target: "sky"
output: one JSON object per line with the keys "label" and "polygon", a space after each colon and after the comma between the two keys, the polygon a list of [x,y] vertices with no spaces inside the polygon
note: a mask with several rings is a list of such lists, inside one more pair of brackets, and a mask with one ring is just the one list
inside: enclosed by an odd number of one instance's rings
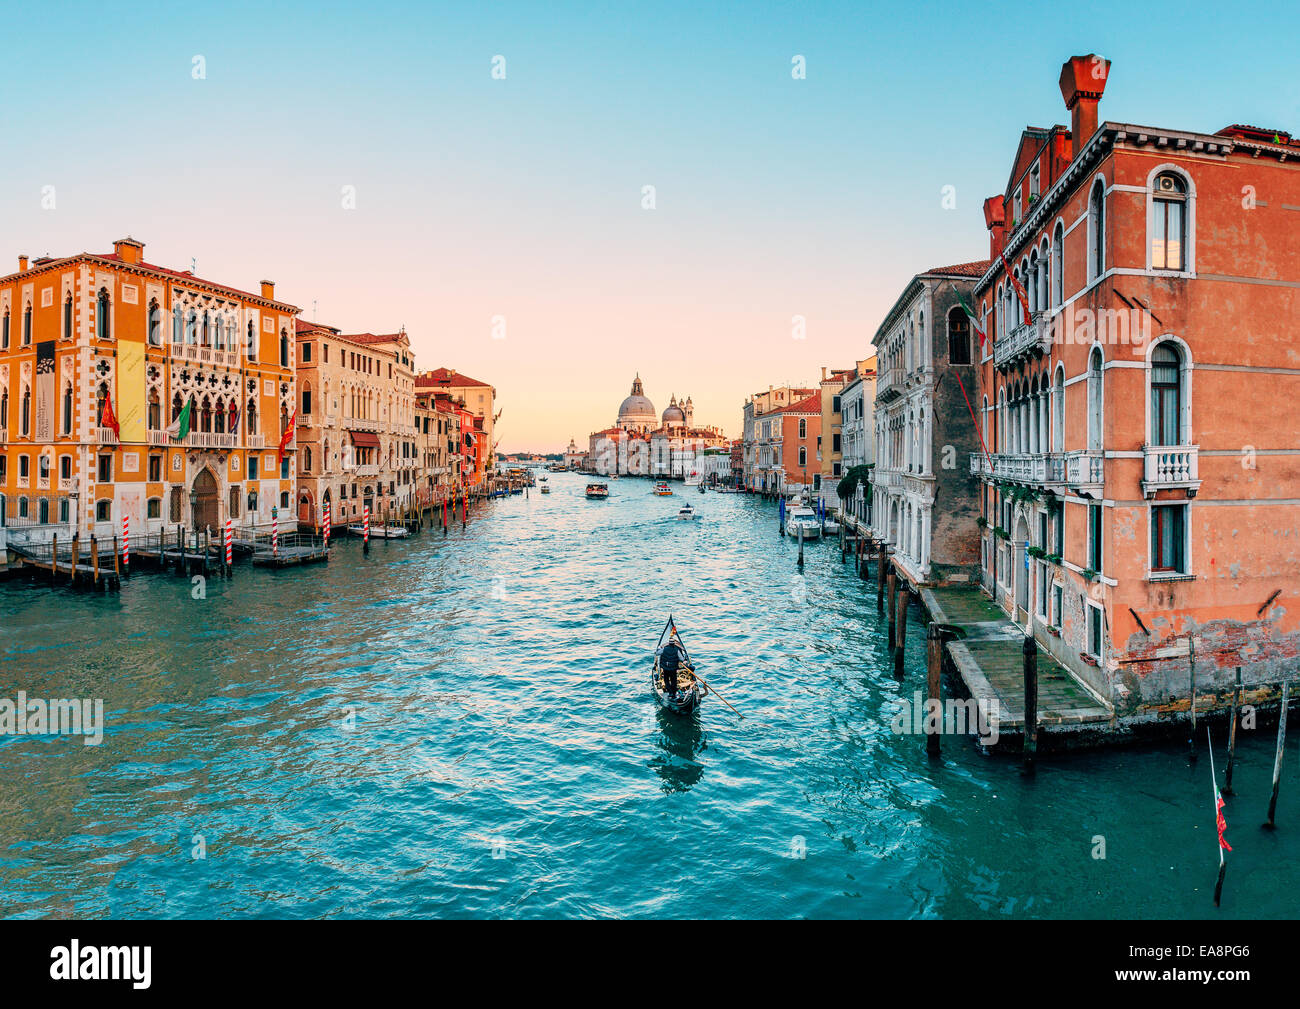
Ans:
{"label": "sky", "polygon": [[[1056,82],[1068,56],[1097,52],[1113,61],[1100,118],[1210,132],[1237,121],[1300,133],[1300,96],[1292,61],[1300,30],[1283,5],[1039,4],[663,3],[286,4],[28,5],[8,12],[0,117],[0,264],[31,256],[103,252],[127,233],[146,243],[145,260],[253,291],[264,277],[306,317],[353,331],[408,330],[420,368],[449,366],[497,387],[500,451],[555,451],[612,422],[636,372],[660,411],[673,395],[693,397],[696,420],[738,435],[744,397],[776,383],[812,384],[828,368],[869,357],[876,326],[914,273],[987,256],[981,200],[1003,190],[1021,128],[1070,122]],[[955,187],[955,207],[943,207],[944,186]]]}

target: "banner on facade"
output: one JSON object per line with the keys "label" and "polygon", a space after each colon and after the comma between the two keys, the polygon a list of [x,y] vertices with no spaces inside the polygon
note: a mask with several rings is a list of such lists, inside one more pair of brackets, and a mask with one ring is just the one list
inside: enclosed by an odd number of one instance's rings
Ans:
{"label": "banner on facade", "polygon": [[34,431],[35,441],[39,443],[48,443],[53,441],[56,379],[55,370],[55,340],[37,342],[37,349],[35,392],[35,420]]}
{"label": "banner on facade", "polygon": [[122,444],[144,444],[147,439],[145,348],[143,344],[124,340],[118,345],[117,376],[117,417],[120,429],[119,440]]}

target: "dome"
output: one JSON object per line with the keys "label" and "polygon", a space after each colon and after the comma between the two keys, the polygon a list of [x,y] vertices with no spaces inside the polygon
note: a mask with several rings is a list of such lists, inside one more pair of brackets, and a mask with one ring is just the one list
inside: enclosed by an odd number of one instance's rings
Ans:
{"label": "dome", "polygon": [[654,425],[657,421],[657,413],[651,401],[644,395],[642,384],[638,375],[635,379],[630,394],[622,403],[620,407],[617,422],[619,426],[634,425]]}
{"label": "dome", "polygon": [[665,426],[676,424],[681,424],[685,422],[685,413],[678,404],[675,395],[671,399],[670,405],[663,411],[662,422]]}

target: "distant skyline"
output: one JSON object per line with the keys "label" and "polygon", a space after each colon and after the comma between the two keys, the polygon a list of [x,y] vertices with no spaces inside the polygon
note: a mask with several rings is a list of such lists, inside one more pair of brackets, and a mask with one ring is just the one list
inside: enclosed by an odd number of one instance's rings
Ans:
{"label": "distant skyline", "polygon": [[[659,411],[673,394],[693,396],[696,420],[738,435],[744,397],[773,383],[813,384],[822,370],[870,356],[875,327],[913,273],[988,255],[980,202],[1003,188],[1021,128],[1069,122],[1056,82],[1066,57],[1095,51],[1114,61],[1100,118],[1210,132],[1237,121],[1300,133],[1300,92],[1259,83],[1293,78],[1294,16],[1279,6],[1243,3],[1212,11],[1187,5],[1098,3],[1081,7],[822,4],[698,9],[689,3],[590,9],[569,5],[290,4],[120,8],[99,5],[29,6],[5,13],[11,44],[0,66],[8,156],[0,168],[0,263],[16,270],[16,256],[106,251],[127,233],[146,243],[145,259],[248,290],[264,277],[306,317],[356,332],[408,329],[419,368],[449,366],[497,387],[502,451],[556,451],[611,422],[637,371]],[[943,186],[955,186],[955,209],[941,206]],[[806,338],[793,338],[793,316],[806,318]],[[805,61],[806,80],[790,75],[795,56]],[[655,209],[643,209],[645,186],[654,186]]]}

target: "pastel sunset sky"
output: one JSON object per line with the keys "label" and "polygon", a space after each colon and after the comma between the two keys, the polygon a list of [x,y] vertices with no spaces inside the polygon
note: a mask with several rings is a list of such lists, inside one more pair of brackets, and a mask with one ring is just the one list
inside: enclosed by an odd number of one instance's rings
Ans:
{"label": "pastel sunset sky", "polygon": [[[744,396],[778,382],[813,383],[821,369],[868,357],[875,326],[914,272],[987,255],[980,201],[1003,188],[1021,127],[1069,122],[1056,82],[1068,56],[1096,51],[1114,62],[1100,118],[1213,132],[1232,122],[1300,130],[1300,89],[1263,87],[1259,81],[1294,81],[1295,17],[1280,5],[1120,3],[984,6],[829,4],[370,4],[29,5],[6,12],[0,183],[0,260],[105,250],[128,233],[146,243],[145,259],[250,290],[265,276],[304,316],[354,331],[409,330],[420,367],[448,366],[497,386],[502,450],[556,450],[611,422],[637,371],[659,410],[673,393],[693,396],[697,421],[738,434]],[[807,318],[806,339],[792,337],[792,316]],[[806,59],[806,80],[791,78],[794,56]],[[492,338],[493,316],[505,317],[505,338]],[[940,205],[947,185],[956,188],[955,210]],[[492,78],[494,56],[505,57],[505,79]],[[644,186],[654,186],[655,209],[643,209]],[[55,209],[41,207],[46,186],[54,186]],[[355,187],[355,210],[343,207],[346,186]]]}

